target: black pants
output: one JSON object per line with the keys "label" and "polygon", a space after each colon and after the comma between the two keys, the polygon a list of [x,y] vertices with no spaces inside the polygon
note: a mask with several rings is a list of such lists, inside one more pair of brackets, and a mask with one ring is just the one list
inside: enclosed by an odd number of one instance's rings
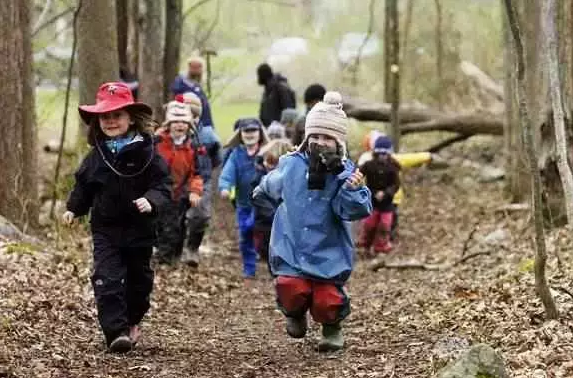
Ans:
{"label": "black pants", "polygon": [[133,247],[122,245],[105,233],[93,233],[94,251],[94,263],[92,281],[97,309],[99,322],[108,345],[120,334],[128,331],[129,327],[140,323],[150,306],[150,296],[153,285],[153,272],[150,266],[150,260],[152,252],[152,246]]}
{"label": "black pants", "polygon": [[171,201],[159,209],[158,230],[158,239],[157,243],[158,251],[158,256],[160,260],[171,261],[177,258],[181,255],[186,234],[185,225],[185,214],[188,208],[188,201]]}

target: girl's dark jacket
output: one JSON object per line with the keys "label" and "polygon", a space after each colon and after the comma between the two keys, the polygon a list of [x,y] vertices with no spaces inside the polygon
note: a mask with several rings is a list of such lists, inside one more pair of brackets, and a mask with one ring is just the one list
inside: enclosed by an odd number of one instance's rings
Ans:
{"label": "girl's dark jacket", "polygon": [[[91,233],[100,232],[106,233],[115,242],[134,247],[152,246],[155,237],[154,220],[158,208],[171,199],[171,191],[172,183],[166,163],[157,153],[151,137],[146,134],[142,141],[131,143],[125,146],[114,156],[104,144],[92,148],[75,174],[76,182],[67,202],[67,209],[74,213],[76,217],[87,215],[91,207]],[[133,201],[144,196],[152,205],[152,213],[140,213]],[[114,172],[104,161],[102,154],[111,166],[123,175],[133,175],[142,172],[132,177],[123,177]]]}
{"label": "girl's dark jacket", "polygon": [[[372,205],[374,209],[381,211],[391,211],[393,208],[393,200],[394,196],[400,187],[400,181],[399,174],[401,169],[400,165],[395,159],[390,156],[383,160],[374,155],[372,159],[363,164],[360,168],[366,179],[366,183],[372,194]],[[385,195],[381,201],[376,199],[376,192],[383,191]]]}

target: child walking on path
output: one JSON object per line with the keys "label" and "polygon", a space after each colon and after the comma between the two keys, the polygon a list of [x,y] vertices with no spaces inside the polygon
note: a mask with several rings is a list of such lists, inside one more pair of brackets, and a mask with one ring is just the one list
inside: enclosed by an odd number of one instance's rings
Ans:
{"label": "child walking on path", "polygon": [[[158,257],[160,263],[172,264],[180,258],[188,260],[190,256],[181,256],[186,235],[185,215],[189,207],[195,208],[199,205],[203,190],[203,180],[198,171],[197,164],[197,152],[191,144],[191,138],[196,132],[194,121],[190,105],[177,101],[172,101],[167,104],[165,121],[163,125],[166,129],[158,135],[157,150],[164,159],[168,166],[173,180],[173,195],[171,201],[159,210]],[[185,253],[190,254],[186,248]]]}
{"label": "child walking on path", "polygon": [[155,150],[152,138],[146,130],[153,130],[152,109],[144,103],[135,103],[130,90],[124,83],[104,83],[98,90],[95,105],[83,105],[79,107],[80,116],[89,127],[88,142],[92,147],[75,174],[76,182],[67,202],[67,210],[63,215],[64,223],[71,224],[75,217],[87,215],[91,208],[91,229],[93,240],[93,273],[91,277],[100,325],[110,352],[126,352],[132,349],[140,335],[139,324],[150,307],[150,296],[153,285],[153,272],[150,267],[150,261],[154,239],[154,220],[158,208],[171,199],[171,180],[166,164]]}
{"label": "child walking on path", "polygon": [[256,175],[255,161],[260,148],[268,141],[265,131],[259,119],[246,118],[237,120],[235,127],[236,133],[225,147],[232,151],[225,163],[219,178],[219,189],[221,197],[225,199],[230,199],[231,191],[235,190],[236,211],[237,221],[239,228],[239,248],[242,256],[243,266],[243,275],[245,279],[245,284],[249,286],[249,280],[255,278],[257,256],[255,251],[253,235],[254,219],[254,212],[251,201],[252,183]]}
{"label": "child walking on path", "polygon": [[199,96],[192,92],[181,95],[183,102],[190,105],[195,122],[196,127],[196,131],[191,140],[192,145],[198,153],[197,158],[198,170],[203,180],[203,194],[199,202],[198,206],[190,208],[186,214],[188,234],[182,258],[182,262],[192,266],[197,267],[199,263],[199,249],[202,243],[210,222],[211,217],[212,197],[213,186],[212,179],[213,170],[221,164],[221,146],[220,141],[213,127],[209,125],[204,125],[201,120],[203,108],[202,101]]}
{"label": "child walking on path", "polygon": [[386,135],[379,135],[375,141],[373,151],[373,158],[362,165],[360,169],[364,174],[366,178],[366,182],[372,194],[372,205],[374,210],[370,216],[363,221],[361,233],[358,241],[359,246],[368,250],[373,246],[376,253],[389,253],[392,248],[392,244],[390,240],[391,230],[393,222],[394,210],[393,199],[400,186],[399,173],[400,169],[400,164],[391,156],[392,148],[391,140]]}
{"label": "child walking on path", "polygon": [[281,158],[277,168],[264,177],[253,193],[254,198],[264,194],[276,201],[282,201],[276,212],[271,235],[270,260],[275,280],[278,306],[286,317],[286,331],[293,338],[303,338],[307,331],[307,311],[318,322],[322,324],[322,338],[318,346],[320,351],[339,350],[345,345],[340,324],[350,312],[350,303],[343,287],[353,269],[353,246],[349,222],[367,217],[372,210],[370,192],[363,182],[362,174],[347,157],[345,146],[347,134],[348,120],[342,109],[342,98],[337,92],[327,92],[323,101],[316,104],[308,114],[305,122],[305,138],[297,151]]}

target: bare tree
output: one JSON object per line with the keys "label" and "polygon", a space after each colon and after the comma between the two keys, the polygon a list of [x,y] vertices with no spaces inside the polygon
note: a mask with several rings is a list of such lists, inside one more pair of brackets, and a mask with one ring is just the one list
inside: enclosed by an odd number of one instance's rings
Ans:
{"label": "bare tree", "polygon": [[141,43],[142,47],[142,52],[140,64],[140,96],[141,100],[149,104],[152,108],[156,117],[160,117],[162,113],[163,95],[163,65],[162,50],[163,13],[162,2],[154,0],[144,0],[145,10],[143,21],[143,30]]}
{"label": "bare tree", "polygon": [[400,143],[399,111],[400,93],[400,63],[399,40],[399,20],[397,0],[386,0],[385,11],[385,73],[385,101],[392,103],[391,112],[391,131],[395,151],[399,151]]}
{"label": "bare tree", "polygon": [[35,104],[33,82],[31,34],[31,1],[3,0],[0,4],[0,79],[2,85],[2,96],[0,96],[0,107],[4,115],[0,118],[0,125],[3,135],[0,139],[0,159],[2,166],[2,178],[0,182],[0,214],[25,229],[29,226],[36,227],[38,222],[37,158],[36,145],[37,133],[35,119]]}
{"label": "bare tree", "polygon": [[534,132],[532,123],[529,117],[528,106],[526,96],[524,52],[518,21],[511,0],[504,0],[505,8],[509,25],[513,38],[513,43],[517,69],[517,93],[519,105],[519,111],[524,143],[526,149],[531,177],[532,204],[535,228],[535,239],[536,255],[534,267],[536,288],[538,294],[543,304],[547,318],[552,319],[558,318],[559,314],[548,286],[545,273],[547,256],[546,250],[544,230],[541,191],[541,182],[540,175],[537,164],[536,150],[534,142]]}
{"label": "bare tree", "polygon": [[408,0],[406,8],[406,12],[403,31],[402,35],[401,50],[401,54],[402,56],[401,61],[404,61],[405,55],[407,52],[407,48],[408,44],[412,20],[412,16],[414,7],[415,0]]}
{"label": "bare tree", "polygon": [[139,60],[140,42],[141,18],[139,12],[139,0],[127,0],[128,2],[127,12],[128,22],[128,32],[126,52],[127,56],[127,67],[130,73],[131,73],[138,77]]}
{"label": "bare tree", "polygon": [[165,34],[164,54],[163,67],[164,88],[163,97],[164,102],[168,101],[170,94],[169,85],[177,75],[179,70],[182,32],[182,0],[166,0],[166,26],[169,30]]}
{"label": "bare tree", "polygon": [[442,8],[440,0],[435,0],[436,14],[436,29],[435,38],[436,48],[437,82],[437,89],[436,94],[438,97],[438,109],[443,110],[444,101],[443,90],[442,86],[444,85],[443,74],[443,49],[442,40],[443,36],[442,27]]}
{"label": "bare tree", "polygon": [[116,0],[116,14],[117,36],[118,58],[119,66],[123,68],[128,68],[128,60],[127,50],[128,40],[129,22],[128,11],[129,13],[128,5],[129,7],[128,0]]}
{"label": "bare tree", "polygon": [[[119,80],[119,70],[116,27],[115,0],[107,0],[89,1],[85,0],[82,5],[77,20],[78,54],[79,100],[81,104],[94,103],[96,91],[102,83]],[[85,143],[82,133],[79,133],[80,143]]]}
{"label": "bare tree", "polygon": [[352,67],[352,85],[355,86],[358,84],[358,76],[362,54],[364,48],[371,37],[373,31],[375,14],[375,0],[370,0],[369,5],[369,14],[368,25],[366,33],[362,42],[357,51],[355,61]]}
{"label": "bare tree", "polygon": [[557,37],[557,32],[555,23],[556,17],[555,0],[547,0],[543,2],[543,26],[545,39],[546,43],[545,54],[549,75],[550,94],[551,98],[554,130],[557,150],[556,161],[563,188],[568,224],[569,227],[573,227],[573,176],[568,161],[568,148],[567,143],[568,139],[565,127],[565,115],[563,107],[563,102],[561,90],[561,82],[559,72]]}

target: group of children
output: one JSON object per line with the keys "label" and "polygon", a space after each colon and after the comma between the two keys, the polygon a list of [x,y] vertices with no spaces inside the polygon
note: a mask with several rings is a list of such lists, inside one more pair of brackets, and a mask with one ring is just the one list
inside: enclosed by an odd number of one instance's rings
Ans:
{"label": "group of children", "polygon": [[266,261],[275,282],[278,306],[286,317],[286,331],[293,338],[305,337],[307,329],[307,312],[322,325],[322,338],[318,346],[320,350],[338,350],[344,346],[340,322],[350,313],[349,298],[343,288],[353,269],[354,257],[351,222],[364,219],[358,245],[386,253],[391,249],[392,225],[396,209],[394,198],[400,187],[399,175],[400,163],[393,157],[390,139],[378,134],[371,144],[371,157],[362,159],[359,170],[347,155],[348,120],[342,108],[342,97],[336,92],[325,92],[321,101],[314,102],[304,117],[304,135],[300,143],[294,147],[280,123],[266,128],[255,118],[240,118],[235,125],[235,134],[226,145],[225,159],[221,159],[221,146],[212,128],[201,125],[201,99],[192,92],[179,95],[165,106],[165,120],[161,126],[152,121],[150,106],[134,101],[128,87],[121,83],[105,83],[100,87],[94,105],[79,106],[80,115],[89,128],[88,140],[92,148],[75,174],[76,183],[69,197],[63,219],[70,225],[76,217],[91,213],[94,266],[92,280],[100,324],[109,350],[113,352],[126,352],[133,348],[140,336],[139,325],[148,308],[154,279],[150,265],[157,227],[157,255],[160,262],[172,262],[178,259],[190,265],[198,265],[198,250],[209,222],[211,207],[211,180],[213,169],[224,161],[217,187],[220,197],[234,201],[245,282],[249,284],[255,276],[258,255]]}

